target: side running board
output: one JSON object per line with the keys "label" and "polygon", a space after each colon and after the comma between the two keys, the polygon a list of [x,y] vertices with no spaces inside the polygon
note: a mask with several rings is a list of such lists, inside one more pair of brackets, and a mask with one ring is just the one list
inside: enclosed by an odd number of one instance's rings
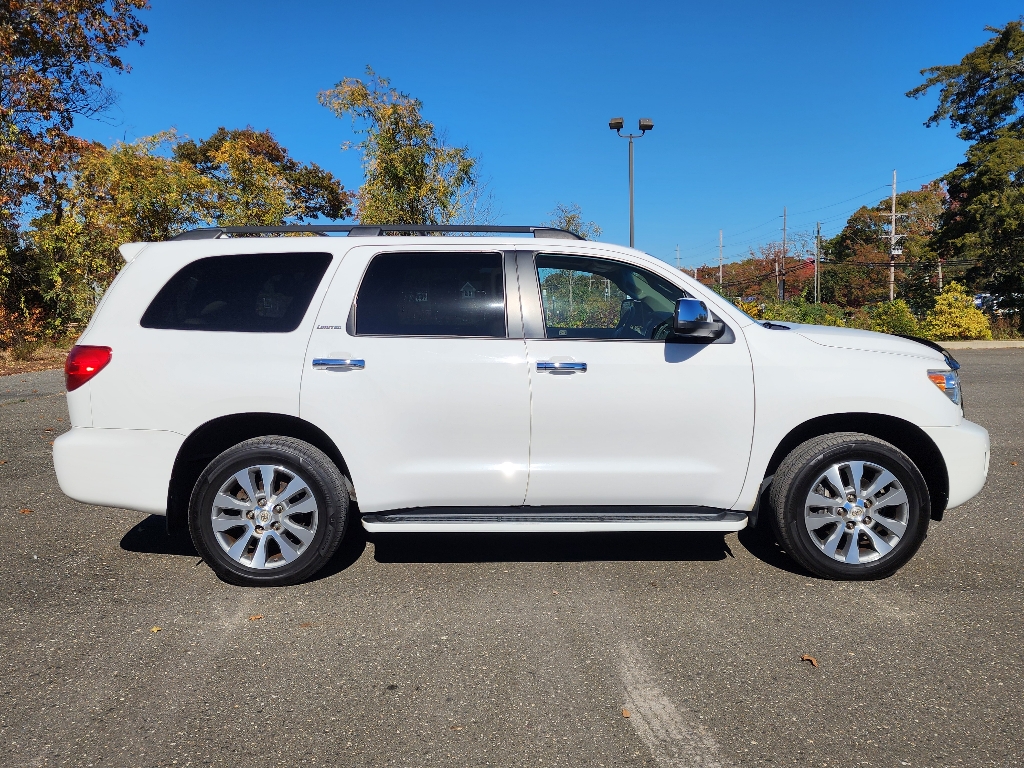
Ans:
{"label": "side running board", "polygon": [[748,520],[746,513],[703,507],[502,507],[498,508],[460,507],[417,508],[366,514],[362,518],[363,527],[370,532],[432,532],[465,533],[478,532],[572,532],[658,531],[737,531],[746,527]]}

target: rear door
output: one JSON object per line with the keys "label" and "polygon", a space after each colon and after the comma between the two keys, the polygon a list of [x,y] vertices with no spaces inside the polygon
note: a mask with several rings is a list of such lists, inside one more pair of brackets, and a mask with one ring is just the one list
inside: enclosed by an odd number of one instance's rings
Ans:
{"label": "rear door", "polygon": [[698,505],[730,509],[739,495],[748,465],[754,418],[754,396],[751,360],[742,335],[732,331],[713,345],[666,341],[674,301],[688,294],[662,275],[622,260],[551,253],[520,253],[518,261],[532,390],[532,430],[529,489],[526,499],[528,505]]}
{"label": "rear door", "polygon": [[304,370],[300,408],[302,417],[324,429],[340,448],[351,472],[360,507],[363,513],[413,507],[522,505],[528,474],[530,411],[529,384],[513,253],[427,248],[417,252],[381,250],[369,246],[354,248],[344,259],[324,300],[311,338]]}

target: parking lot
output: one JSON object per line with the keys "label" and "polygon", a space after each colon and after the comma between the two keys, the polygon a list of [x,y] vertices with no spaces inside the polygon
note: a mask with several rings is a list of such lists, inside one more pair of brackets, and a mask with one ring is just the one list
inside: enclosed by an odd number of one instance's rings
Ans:
{"label": "parking lot", "polygon": [[49,443],[68,427],[61,371],[0,377],[0,578],[4,587],[0,616],[0,764],[12,766],[284,766],[583,765],[606,766],[1017,766],[1024,763],[1022,516],[1024,500],[1024,349],[960,350],[968,417],[990,429],[993,445],[990,477],[983,494],[934,524],[917,558],[889,580],[869,583],[826,582],[798,571],[769,539],[753,531],[730,534],[451,536],[368,537],[355,525],[333,564],[312,583],[260,591],[219,583],[186,540],[166,538],[161,517],[78,504],[62,496],[53,473]]}

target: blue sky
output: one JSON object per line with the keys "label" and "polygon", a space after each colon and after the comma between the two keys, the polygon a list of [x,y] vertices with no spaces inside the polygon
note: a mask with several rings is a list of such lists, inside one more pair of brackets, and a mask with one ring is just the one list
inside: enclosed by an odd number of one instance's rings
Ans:
{"label": "blue sky", "polygon": [[926,129],[922,124],[934,107],[934,96],[916,102],[902,95],[920,82],[920,68],[954,62],[990,36],[982,30],[1019,17],[1020,5],[1002,0],[969,3],[936,0],[889,3],[752,2],[544,3],[393,2],[383,3],[152,0],[145,46],[127,51],[134,72],[108,81],[122,96],[105,122],[82,121],[76,132],[107,143],[154,133],[172,126],[193,138],[205,137],[219,126],[270,129],[300,161],[316,161],[354,190],[361,181],[358,155],[340,150],[352,127],[317,104],[317,92],[371,65],[397,87],[423,100],[427,118],[478,157],[504,224],[530,224],[545,221],[556,203],[576,203],[605,230],[602,240],[628,244],[627,143],[606,128],[609,117],[653,118],[655,130],[636,143],[636,247],[674,263],[677,244],[685,267],[717,260],[718,229],[724,229],[726,259],[741,258],[752,245],[779,238],[783,205],[788,208],[790,231],[810,231],[820,219],[825,234],[834,234],[858,205],[882,198],[897,168],[901,190],[915,187],[956,165],[965,148],[947,125]]}

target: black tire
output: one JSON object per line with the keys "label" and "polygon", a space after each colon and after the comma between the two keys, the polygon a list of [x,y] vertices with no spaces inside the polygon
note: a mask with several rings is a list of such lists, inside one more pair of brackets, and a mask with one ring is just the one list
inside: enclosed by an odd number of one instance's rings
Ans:
{"label": "black tire", "polygon": [[[335,554],[345,533],[349,507],[349,496],[344,478],[329,457],[317,448],[297,439],[280,436],[264,436],[245,441],[223,452],[209,464],[200,476],[192,493],[189,509],[189,527],[195,547],[203,558],[222,580],[240,586],[281,586],[299,583],[315,575]],[[280,536],[289,536],[288,531],[279,527],[264,544],[264,555],[276,546],[277,554],[268,558],[268,565],[262,568],[252,567],[232,557],[221,542],[230,540],[230,533],[218,538],[213,526],[214,502],[221,488],[243,469],[268,464],[285,470],[275,475],[272,484],[290,475],[299,477],[314,497],[316,508],[301,519],[312,529],[310,542],[304,543],[292,535],[293,545],[304,547],[289,563],[283,555]],[[251,534],[257,543],[264,535]],[[261,485],[253,487],[260,493]]]}
{"label": "black tire", "polygon": [[[893,574],[913,556],[925,538],[930,515],[930,500],[927,485],[921,473],[908,456],[890,443],[866,434],[843,432],[816,437],[798,446],[780,464],[773,479],[769,496],[772,522],[780,543],[791,557],[810,571],[824,578],[848,580],[864,580],[885,578]],[[832,466],[852,461],[864,461],[885,469],[893,474],[906,495],[906,506],[895,507],[905,518],[905,530],[890,551],[879,553],[884,546],[875,547],[868,533],[861,533],[857,522],[849,523],[836,514],[836,523],[827,522],[813,534],[804,520],[805,505],[823,473]],[[826,553],[821,545],[832,540],[834,535],[848,553],[850,546],[859,546],[855,556],[859,559],[862,552],[877,559],[857,564],[843,562]],[[895,533],[884,527],[885,518],[879,515],[888,513],[878,513],[869,526],[872,533],[880,533],[887,543],[895,539]],[[861,522],[872,521],[870,508],[854,510],[854,514],[868,515]],[[890,525],[897,525],[895,515]],[[848,533],[839,533],[844,526]],[[876,498],[885,499],[884,493]]]}

